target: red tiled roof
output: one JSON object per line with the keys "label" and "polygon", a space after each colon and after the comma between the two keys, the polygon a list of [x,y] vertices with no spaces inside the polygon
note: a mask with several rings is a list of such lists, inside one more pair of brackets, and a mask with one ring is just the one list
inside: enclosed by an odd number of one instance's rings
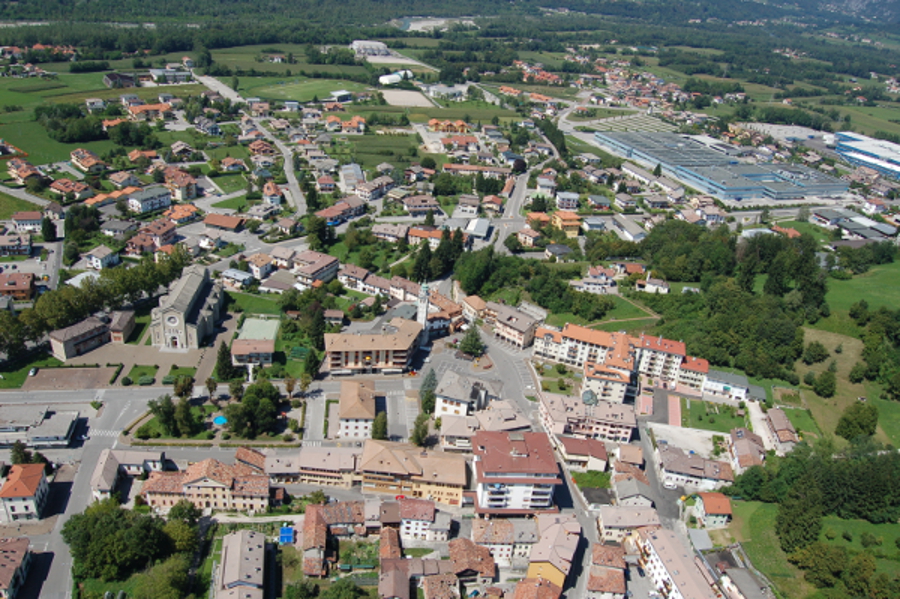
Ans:
{"label": "red tiled roof", "polygon": [[2,488],[0,488],[0,498],[22,498],[33,497],[37,492],[41,482],[44,477],[44,464],[24,464],[22,465],[13,465],[10,470],[6,481]]}

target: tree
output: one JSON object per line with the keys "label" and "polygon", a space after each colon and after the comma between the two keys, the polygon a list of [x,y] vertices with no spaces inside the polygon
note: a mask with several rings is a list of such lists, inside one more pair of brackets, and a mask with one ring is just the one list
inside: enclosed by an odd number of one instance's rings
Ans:
{"label": "tree", "polygon": [[83,513],[73,515],[63,526],[62,537],[69,546],[73,560],[72,574],[76,579],[99,578],[105,581],[125,580],[133,573],[144,569],[156,560],[164,558],[168,555],[171,545],[170,541],[163,531],[164,521],[157,517],[142,514],[121,508],[115,499],[105,499],[89,505]]}
{"label": "tree", "polygon": [[506,237],[504,241],[504,245],[509,252],[513,253],[517,253],[522,252],[524,248],[519,240],[517,235],[511,234]]}
{"label": "tree", "polygon": [[473,325],[469,327],[459,346],[460,351],[468,355],[475,357],[480,357],[484,352],[484,345],[480,337],[477,327]]}
{"label": "tree", "polygon": [[779,506],[775,527],[782,549],[789,554],[814,542],[818,539],[822,523],[822,494],[817,482],[811,475],[806,474],[796,481]]}
{"label": "tree", "polygon": [[14,443],[11,449],[11,462],[13,465],[26,464],[32,463],[32,455],[23,441],[17,439]]}
{"label": "tree", "polygon": [[285,376],[283,381],[285,386],[286,393],[289,399],[293,396],[294,390],[297,382],[295,378],[289,374]]}
{"label": "tree", "polygon": [[57,231],[56,226],[50,218],[45,216],[42,221],[42,236],[45,242],[52,242],[56,241],[57,237]]}
{"label": "tree", "polygon": [[319,587],[307,579],[302,581],[289,584],[285,588],[284,599],[315,599],[319,594]]}
{"label": "tree", "polygon": [[195,527],[182,520],[174,520],[170,519],[163,527],[163,532],[168,536],[175,551],[180,553],[183,552],[193,553],[198,544],[197,532]]}
{"label": "tree", "polygon": [[420,413],[416,418],[413,429],[409,439],[410,443],[420,447],[424,447],[428,441],[429,433],[429,416],[425,413]]}
{"label": "tree", "polygon": [[312,375],[306,372],[303,372],[300,377],[299,382],[301,394],[305,395],[311,384],[313,379]]}
{"label": "tree", "polygon": [[829,355],[828,351],[822,343],[817,341],[812,341],[807,347],[803,354],[802,359],[805,364],[809,365],[821,362],[827,359]]}
{"label": "tree", "polygon": [[419,391],[420,404],[422,412],[430,414],[434,412],[436,398],[434,393],[438,383],[436,372],[430,368],[423,378]]}
{"label": "tree", "polygon": [[810,211],[808,206],[802,206],[798,211],[797,217],[797,221],[802,222],[808,222],[810,215]]}
{"label": "tree", "polygon": [[385,440],[388,438],[387,417],[386,412],[382,411],[377,414],[374,420],[372,428],[372,439],[379,440]]}
{"label": "tree", "polygon": [[432,254],[428,241],[424,241],[416,255],[416,259],[413,266],[412,277],[416,282],[424,282],[430,279]]}
{"label": "tree", "polygon": [[189,437],[196,433],[201,424],[191,409],[190,403],[186,397],[181,397],[175,407],[174,416],[175,426],[179,437]]}
{"label": "tree", "polygon": [[436,162],[434,158],[430,156],[424,156],[420,162],[420,166],[423,168],[433,170],[437,167]]}
{"label": "tree", "polygon": [[425,227],[426,226],[435,226],[435,217],[434,212],[433,210],[429,210],[426,215],[424,222]]}
{"label": "tree", "polygon": [[232,398],[241,401],[243,397],[244,393],[244,384],[242,380],[233,380],[229,385],[229,392]]}
{"label": "tree", "polygon": [[151,413],[156,417],[160,427],[165,435],[170,436],[177,436],[178,432],[178,427],[175,416],[176,409],[174,404],[170,395],[166,394],[154,400],[148,401],[148,407]]}
{"label": "tree", "polygon": [[218,387],[218,383],[213,377],[208,377],[205,382],[206,389],[207,389],[210,400],[214,399]]}
{"label": "tree", "polygon": [[167,515],[168,520],[180,520],[185,522],[192,526],[196,525],[203,513],[190,501],[185,499],[179,501],[171,507]]}
{"label": "tree", "polygon": [[193,393],[194,385],[194,380],[192,376],[187,375],[183,375],[177,377],[173,385],[173,390],[176,396],[183,399],[191,397]]}
{"label": "tree", "polygon": [[360,599],[367,596],[367,592],[355,584],[351,579],[343,578],[328,587],[329,588],[322,592],[318,599]]}
{"label": "tree", "polygon": [[518,158],[514,160],[512,167],[512,172],[516,174],[521,174],[526,172],[528,167],[526,162],[522,158]]}
{"label": "tree", "polygon": [[662,168],[660,162],[659,164],[658,162],[653,171],[653,175],[658,178],[662,176]]}
{"label": "tree", "polygon": [[233,90],[237,91],[239,86],[239,80],[237,76],[232,76],[231,82],[231,86]]}
{"label": "tree", "polygon": [[835,434],[850,441],[860,436],[865,436],[869,437],[875,434],[877,427],[879,414],[878,409],[874,404],[861,402],[856,401],[845,409],[840,418],[835,430]]}
{"label": "tree", "polygon": [[[186,553],[179,553],[156,565],[144,575],[139,577],[132,595],[134,599],[180,599],[190,596],[190,556]],[[196,537],[196,533],[191,529],[192,534]]]}
{"label": "tree", "polygon": [[813,385],[814,392],[821,397],[825,397],[826,398],[834,396],[836,389],[836,374],[830,370],[827,370],[819,375]]}
{"label": "tree", "polygon": [[226,343],[222,341],[219,346],[217,355],[216,366],[216,374],[218,379],[222,381],[229,381],[237,376],[236,370],[232,362],[230,351]]}
{"label": "tree", "polygon": [[856,362],[850,371],[848,377],[850,382],[855,384],[860,383],[864,380],[867,371],[867,367],[865,363],[861,362]]}

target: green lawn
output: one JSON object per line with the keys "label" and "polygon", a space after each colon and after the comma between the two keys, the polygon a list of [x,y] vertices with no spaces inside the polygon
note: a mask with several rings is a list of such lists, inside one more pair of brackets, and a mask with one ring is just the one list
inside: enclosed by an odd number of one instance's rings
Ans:
{"label": "green lawn", "polygon": [[828,231],[823,228],[807,222],[795,221],[780,221],[775,224],[784,228],[794,228],[802,234],[809,234],[814,238],[821,243],[829,242],[831,238]]}
{"label": "green lawn", "polygon": [[301,102],[311,102],[316,96],[320,101],[330,97],[334,91],[343,90],[351,92],[364,92],[372,88],[367,85],[348,80],[332,79],[312,79],[297,76],[274,81],[270,78],[259,78],[260,85],[254,85],[258,82],[253,79],[242,79],[245,83],[240,87],[248,86],[242,93],[257,96],[263,99],[276,100],[295,100]]}
{"label": "green lawn", "polygon": [[133,596],[134,591],[138,582],[143,575],[138,573],[133,575],[125,581],[117,581],[105,582],[99,579],[88,579],[83,582],[85,595],[101,597],[107,592],[112,592],[113,596],[117,595],[119,591],[124,591],[129,596]]}
{"label": "green lawn", "polygon": [[28,374],[31,368],[53,368],[61,366],[62,362],[52,356],[45,354],[38,354],[37,357],[22,362],[6,363],[0,370],[0,374],[3,378],[0,381],[0,389],[16,389],[21,387],[28,377]]}
{"label": "green lawn", "polygon": [[783,408],[788,418],[802,438],[806,438],[810,435],[817,437],[821,437],[821,432],[815,420],[809,410],[801,408]]}
{"label": "green lawn", "polygon": [[[215,61],[234,69],[248,70],[253,69],[260,72],[284,73],[288,71],[295,73],[302,71],[328,73],[332,73],[337,77],[343,74],[363,74],[367,72],[365,67],[357,65],[345,65],[309,64],[306,60],[306,46],[302,44],[296,44],[278,43],[252,46],[243,46],[214,50],[212,54]],[[282,78],[266,77],[240,77],[239,84],[239,89],[244,96],[253,95],[246,92],[262,85],[258,84],[254,85],[254,79],[278,80]],[[276,53],[286,55],[292,54],[296,62],[292,64],[281,64],[259,61],[263,54]],[[229,77],[223,80],[230,87],[231,81]],[[294,77],[285,77],[286,80]]]}
{"label": "green lawn", "polygon": [[382,162],[388,162],[398,169],[404,169],[409,166],[411,161],[418,161],[416,137],[407,135],[363,135],[361,136],[348,136],[348,143],[340,143],[335,145],[331,152],[336,159],[357,162],[365,169],[373,169]]}
{"label": "green lawn", "polygon": [[181,367],[175,368],[173,367],[168,374],[170,376],[174,376],[178,377],[185,376],[195,377],[196,373],[196,367]]}
{"label": "green lawn", "polygon": [[422,557],[433,553],[436,549],[426,548],[409,548],[403,550],[404,555],[408,557]]}
{"label": "green lawn", "polygon": [[0,219],[5,220],[10,218],[13,213],[20,211],[38,210],[39,208],[36,204],[14,197],[4,193],[0,192]]}
{"label": "green lawn", "polygon": [[572,313],[559,313],[557,314],[551,314],[546,321],[550,326],[563,327],[565,324],[570,323],[574,325],[579,325],[583,326],[589,323],[579,316]]}
{"label": "green lawn", "polygon": [[706,430],[728,434],[732,429],[745,426],[745,418],[736,415],[736,411],[733,407],[709,402],[681,398],[682,414],[682,426]]}
{"label": "green lawn", "polygon": [[[823,520],[822,530],[819,540],[836,546],[845,547],[851,555],[866,550],[861,541],[862,533],[869,533],[882,541],[875,546],[867,549],[876,554],[876,571],[885,573],[892,578],[900,575],[900,551],[897,544],[900,539],[900,524],[894,523],[874,524],[864,520],[847,520],[832,516],[826,516]],[[843,536],[846,531],[852,536],[850,542]]]}
{"label": "green lawn", "polygon": [[227,293],[231,300],[241,307],[244,312],[250,314],[267,314],[276,315],[281,313],[281,309],[277,300],[266,297],[252,295],[244,293],[228,291]]}
{"label": "green lawn", "polygon": [[[145,430],[149,432],[150,438],[167,439],[176,438],[171,436],[164,434],[157,418],[153,417],[139,428],[147,427]],[[199,420],[205,420],[213,412],[218,409],[210,404],[204,404],[200,406],[191,404],[190,409],[195,418]],[[208,440],[207,430],[200,430],[202,431],[188,438],[195,440]],[[173,398],[174,402],[181,401],[177,398]]]}
{"label": "green lawn", "polygon": [[503,122],[519,121],[521,117],[512,111],[506,110],[486,102],[450,102],[447,108],[359,105],[350,105],[346,106],[348,115],[360,114],[368,118],[373,114],[406,114],[411,122],[426,122],[432,118],[455,120],[468,118],[470,122],[476,122],[489,123],[495,115]]}
{"label": "green lawn", "polygon": [[788,561],[786,554],[781,549],[774,529],[778,508],[777,504],[768,504],[759,502],[733,501],[731,506],[735,517],[729,528],[732,533],[742,544],[753,565],[769,578],[785,596],[791,599],[799,599],[807,597],[812,590],[811,586],[805,582],[800,571]]}
{"label": "green lawn", "polygon": [[233,210],[239,211],[248,206],[248,203],[245,196],[240,196],[213,203],[212,206],[218,208],[232,209]]}
{"label": "green lawn", "polygon": [[155,379],[158,369],[156,365],[134,365],[129,372],[127,376],[133,381],[136,386],[140,377],[145,376],[149,376]]}
{"label": "green lawn", "polygon": [[246,146],[239,145],[229,146],[224,145],[217,147],[204,150],[210,160],[215,159],[221,160],[224,158],[229,157],[241,159],[245,159],[250,156],[250,152]]}
{"label": "green lawn", "polygon": [[586,472],[572,472],[572,475],[579,488],[610,488],[611,484],[611,472],[589,471]]}
{"label": "green lawn", "polygon": [[630,334],[637,335],[643,332],[647,332],[654,328],[658,320],[657,318],[648,318],[639,320],[619,321],[609,322],[599,325],[593,327],[593,329],[614,332],[623,331]]}
{"label": "green lawn", "polygon": [[846,313],[852,305],[863,298],[868,302],[870,312],[884,305],[892,309],[896,307],[897,301],[897,289],[900,289],[900,261],[889,264],[874,266],[866,273],[855,276],[847,281],[828,279],[828,292],[826,296],[826,300],[832,312],[839,312]]}
{"label": "green lawn", "polygon": [[232,173],[230,174],[218,176],[211,180],[225,193],[228,194],[245,189],[247,185],[247,180],[242,173]]}

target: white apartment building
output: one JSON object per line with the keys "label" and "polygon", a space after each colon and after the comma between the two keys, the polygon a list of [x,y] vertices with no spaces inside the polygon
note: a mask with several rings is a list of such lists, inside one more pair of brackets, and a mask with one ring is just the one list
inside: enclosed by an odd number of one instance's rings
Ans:
{"label": "white apartment building", "polygon": [[476,512],[482,514],[531,514],[535,510],[550,509],[553,505],[554,487],[562,482],[559,476],[559,469],[548,434],[530,432],[516,433],[479,431],[474,436],[473,447],[476,484]]}
{"label": "white apartment building", "polygon": [[636,426],[636,419],[632,406],[604,401],[593,401],[589,398],[567,396],[549,393],[541,393],[540,397],[539,414],[545,430],[557,436],[564,435],[622,443],[628,443]]}
{"label": "white apartment building", "polygon": [[400,537],[403,541],[418,540],[427,540],[435,520],[435,505],[432,500],[404,498],[399,500],[400,518],[401,518]]}
{"label": "white apartment building", "polygon": [[166,208],[171,205],[171,193],[169,189],[163,186],[150,186],[133,192],[128,195],[127,206],[129,211],[136,214],[142,214]]}
{"label": "white apartment building", "polygon": [[348,381],[342,381],[339,405],[339,412],[340,424],[338,436],[344,438],[366,439],[371,438],[374,421],[376,414],[376,396],[373,381],[362,382]]}
{"label": "white apartment building", "polygon": [[7,478],[0,491],[0,522],[5,523],[18,522],[24,520],[36,520],[40,518],[48,496],[49,488],[44,472],[44,464],[23,464],[11,466]]}
{"label": "white apartment building", "polygon": [[681,542],[674,531],[660,528],[642,528],[637,531],[636,543],[640,552],[639,562],[654,584],[658,592],[668,599],[715,599],[717,595],[713,591],[695,562],[693,552]]}

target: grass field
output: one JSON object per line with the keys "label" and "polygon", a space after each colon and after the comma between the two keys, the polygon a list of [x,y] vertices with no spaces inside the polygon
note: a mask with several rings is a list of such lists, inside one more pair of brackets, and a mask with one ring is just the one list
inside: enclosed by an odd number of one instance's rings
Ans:
{"label": "grass field", "polygon": [[127,375],[136,385],[140,377],[145,376],[156,378],[158,367],[151,365],[134,365]]}
{"label": "grass field", "polygon": [[365,169],[373,169],[382,162],[389,162],[397,168],[402,170],[409,166],[411,161],[418,161],[416,135],[363,135],[361,136],[347,136],[347,142],[335,145],[332,156],[338,159],[344,159],[358,163]]}
{"label": "grass field", "polygon": [[354,92],[363,92],[371,88],[367,85],[351,81],[334,79],[314,79],[299,77],[281,79],[262,77],[260,78],[244,78],[241,88],[242,95],[250,95],[271,100],[294,100],[307,103],[315,98],[322,100],[332,96],[333,91],[343,90]]}
{"label": "grass field", "polygon": [[585,472],[571,472],[575,482],[580,488],[610,488],[611,472],[589,471]]}
{"label": "grass field", "polygon": [[[835,397],[821,398],[810,389],[804,388],[800,390],[804,404],[810,411],[822,433],[827,434],[833,433],[842,412],[862,395],[876,402],[882,415],[876,437],[881,442],[899,443],[900,439],[900,410],[895,409],[893,404],[878,399],[880,389],[877,384],[867,382],[856,384],[848,382],[848,373],[856,362],[861,360],[862,342],[858,339],[815,329],[805,328],[805,342],[819,341],[830,351],[830,357],[825,362],[808,366],[798,361],[796,371],[802,377],[810,370],[817,376],[827,369],[833,358],[837,367],[837,383]],[[842,345],[842,352],[838,355],[833,351],[838,345]]]}
{"label": "grass field", "polygon": [[23,211],[36,210],[40,208],[32,203],[9,195],[4,193],[0,192],[0,219],[5,220],[9,219],[14,212]]}
{"label": "grass field", "polygon": [[247,180],[242,173],[235,173],[231,174],[223,175],[211,179],[224,193],[229,194],[246,188]]}
{"label": "grass field", "polygon": [[807,222],[795,221],[779,221],[777,224],[782,227],[787,228],[794,228],[802,234],[809,234],[819,242],[824,243],[830,240],[830,237],[827,230]]}
{"label": "grass field", "polygon": [[248,202],[245,196],[240,196],[228,199],[213,203],[212,207],[230,209],[238,211],[242,209],[248,205]]}
{"label": "grass field", "polygon": [[789,562],[786,555],[781,549],[774,529],[778,508],[777,504],[769,504],[758,502],[732,501],[733,520],[728,530],[737,541],[741,542],[753,565],[769,578],[785,596],[791,599],[801,599],[806,597],[814,590],[803,578],[800,570]]}
{"label": "grass field", "polygon": [[[212,52],[213,58],[217,62],[234,69],[249,70],[254,69],[261,72],[284,72],[299,73],[303,71],[311,72],[332,73],[338,76],[343,74],[352,75],[367,74],[365,67],[354,65],[316,65],[306,62],[305,45],[295,44],[268,44],[266,45],[245,46],[216,50]],[[295,64],[279,64],[267,62],[259,62],[255,59],[264,53],[269,54],[292,54],[296,60]],[[244,78],[241,78],[240,90],[244,90],[243,84]]]}
{"label": "grass field", "polygon": [[821,437],[821,432],[815,420],[809,410],[801,408],[785,408],[784,411],[788,418],[802,438],[810,440],[810,436],[817,437]]}
{"label": "grass field", "polygon": [[242,308],[243,311],[249,314],[280,314],[281,311],[277,300],[243,293],[229,291],[228,294],[232,301]]}
{"label": "grass field", "polygon": [[622,331],[634,335],[639,335],[640,333],[647,332],[654,328],[658,320],[657,318],[642,319],[625,321],[619,321],[609,322],[599,325],[593,327],[594,329],[612,332]]}
{"label": "grass field", "polygon": [[829,279],[826,300],[830,307],[832,312],[848,312],[851,305],[863,298],[868,302],[870,311],[885,306],[894,309],[897,304],[897,297],[896,290],[900,288],[900,261],[889,264],[874,266],[866,273],[858,275],[847,281]]}
{"label": "grass field", "polygon": [[733,413],[729,406],[689,399],[681,398],[682,422],[683,427],[695,428],[728,434],[732,429],[745,426],[745,419]]}
{"label": "grass field", "polygon": [[569,116],[569,120],[576,121],[585,121],[608,118],[611,117],[625,116],[630,114],[634,114],[635,111],[631,110],[622,110],[603,108],[598,108],[590,107],[594,114],[593,116],[587,116],[574,112]]}
{"label": "grass field", "polygon": [[485,102],[452,102],[446,108],[361,105],[350,105],[346,107],[348,115],[359,114],[368,118],[373,114],[406,114],[411,122],[426,122],[432,118],[454,120],[467,118],[471,122],[489,123],[495,115],[503,122],[508,122],[522,119],[515,112],[503,109]]}

